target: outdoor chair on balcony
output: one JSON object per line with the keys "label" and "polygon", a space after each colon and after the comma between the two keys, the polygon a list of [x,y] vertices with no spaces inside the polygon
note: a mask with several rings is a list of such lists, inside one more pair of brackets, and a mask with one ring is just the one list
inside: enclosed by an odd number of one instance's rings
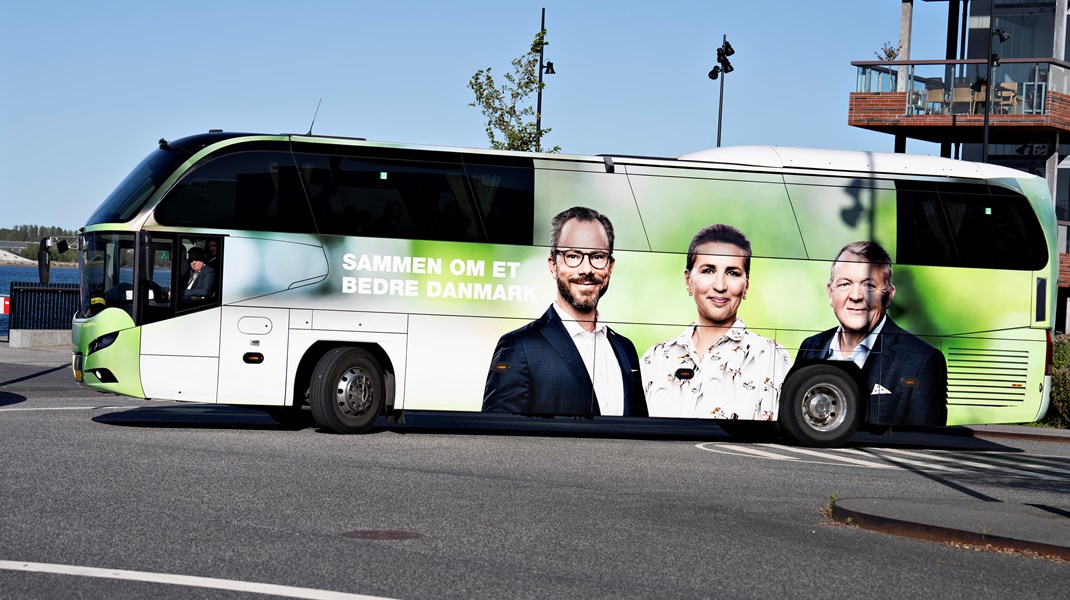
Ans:
{"label": "outdoor chair on balcony", "polygon": [[926,89],[926,105],[925,114],[943,114],[945,111],[945,104],[947,100],[945,90],[941,88]]}
{"label": "outdoor chair on balcony", "polygon": [[975,93],[970,86],[957,86],[952,90],[951,103],[951,112],[954,114],[973,114],[980,103],[979,100],[984,98],[984,88]]}
{"label": "outdoor chair on balcony", "polygon": [[1018,88],[1017,84],[1012,82],[1005,82],[999,84],[995,92],[994,101],[994,105],[996,112],[1006,114],[1013,114],[1021,112],[1018,108],[1020,100],[1017,90]]}

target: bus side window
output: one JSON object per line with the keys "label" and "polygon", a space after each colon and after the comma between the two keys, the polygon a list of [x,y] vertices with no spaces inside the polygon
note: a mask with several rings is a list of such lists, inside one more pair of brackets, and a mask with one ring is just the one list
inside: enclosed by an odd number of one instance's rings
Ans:
{"label": "bus side window", "polygon": [[174,302],[170,294],[177,274],[179,261],[175,251],[175,241],[172,237],[155,234],[150,239],[147,246],[140,251],[148,253],[147,260],[142,261],[142,267],[140,299],[141,303],[139,320],[140,324],[147,324],[164,320],[174,316]]}
{"label": "bus side window", "polygon": [[1048,260],[1043,231],[1025,197],[1009,190],[977,184],[937,183],[898,181],[898,236],[896,262],[903,264],[1017,270],[1035,270],[1043,268]]}
{"label": "bus side window", "polygon": [[177,299],[179,312],[195,308],[200,308],[218,305],[222,268],[222,239],[215,237],[181,238],[180,245],[186,258],[184,267],[176,279],[177,285],[172,289],[171,298]]}
{"label": "bus side window", "polygon": [[159,224],[179,226],[301,233],[315,233],[315,228],[298,172],[291,155],[286,152],[253,151],[224,155],[196,167],[180,181],[157,208],[154,215]]}
{"label": "bus side window", "polygon": [[477,207],[484,224],[488,241],[492,243],[530,245],[533,241],[534,201],[534,171],[531,159],[512,161],[508,164],[472,164],[476,162],[489,162],[491,157],[475,156],[465,156],[465,167]]}
{"label": "bus side window", "polygon": [[482,241],[483,237],[478,218],[473,209],[472,193],[460,164],[446,161],[423,161],[355,156],[329,156],[298,152],[295,156],[305,184],[319,231],[325,234],[450,241]]}

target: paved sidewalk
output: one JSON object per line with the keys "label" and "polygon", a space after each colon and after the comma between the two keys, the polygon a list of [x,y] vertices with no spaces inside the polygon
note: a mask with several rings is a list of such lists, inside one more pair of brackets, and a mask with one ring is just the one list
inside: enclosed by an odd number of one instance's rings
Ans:
{"label": "paved sidewalk", "polygon": [[70,345],[53,346],[30,348],[11,348],[6,337],[1,337],[0,342],[0,365],[5,364],[52,366],[60,364],[70,364],[72,359]]}

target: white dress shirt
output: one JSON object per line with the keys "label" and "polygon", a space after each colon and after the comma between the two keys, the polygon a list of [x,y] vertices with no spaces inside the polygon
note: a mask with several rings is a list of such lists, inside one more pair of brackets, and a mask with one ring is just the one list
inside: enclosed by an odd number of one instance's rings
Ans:
{"label": "white dress shirt", "polygon": [[594,332],[588,332],[570,315],[555,302],[553,305],[582,359],[593,384],[600,415],[615,415],[619,416],[624,414],[624,384],[620,365],[609,341],[606,326],[596,318]]}

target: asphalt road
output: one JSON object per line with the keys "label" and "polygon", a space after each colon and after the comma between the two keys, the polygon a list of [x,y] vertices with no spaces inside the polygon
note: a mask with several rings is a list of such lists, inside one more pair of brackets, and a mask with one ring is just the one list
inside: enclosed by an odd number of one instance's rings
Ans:
{"label": "asphalt road", "polygon": [[[1070,444],[978,439],[957,435],[897,434],[890,437],[857,436],[846,450],[814,451],[777,445],[739,444],[710,425],[666,422],[651,430],[631,421],[591,421],[423,416],[357,436],[331,435],[312,428],[288,431],[254,410],[122,399],[74,388],[66,369],[30,364],[0,364],[0,598],[171,598],[334,597],[329,592],[395,598],[904,598],[1054,598],[1066,594],[1068,564],[891,536],[833,523],[821,514],[831,496],[969,500],[1066,505],[1070,490]],[[210,578],[165,581],[164,575]]]}

